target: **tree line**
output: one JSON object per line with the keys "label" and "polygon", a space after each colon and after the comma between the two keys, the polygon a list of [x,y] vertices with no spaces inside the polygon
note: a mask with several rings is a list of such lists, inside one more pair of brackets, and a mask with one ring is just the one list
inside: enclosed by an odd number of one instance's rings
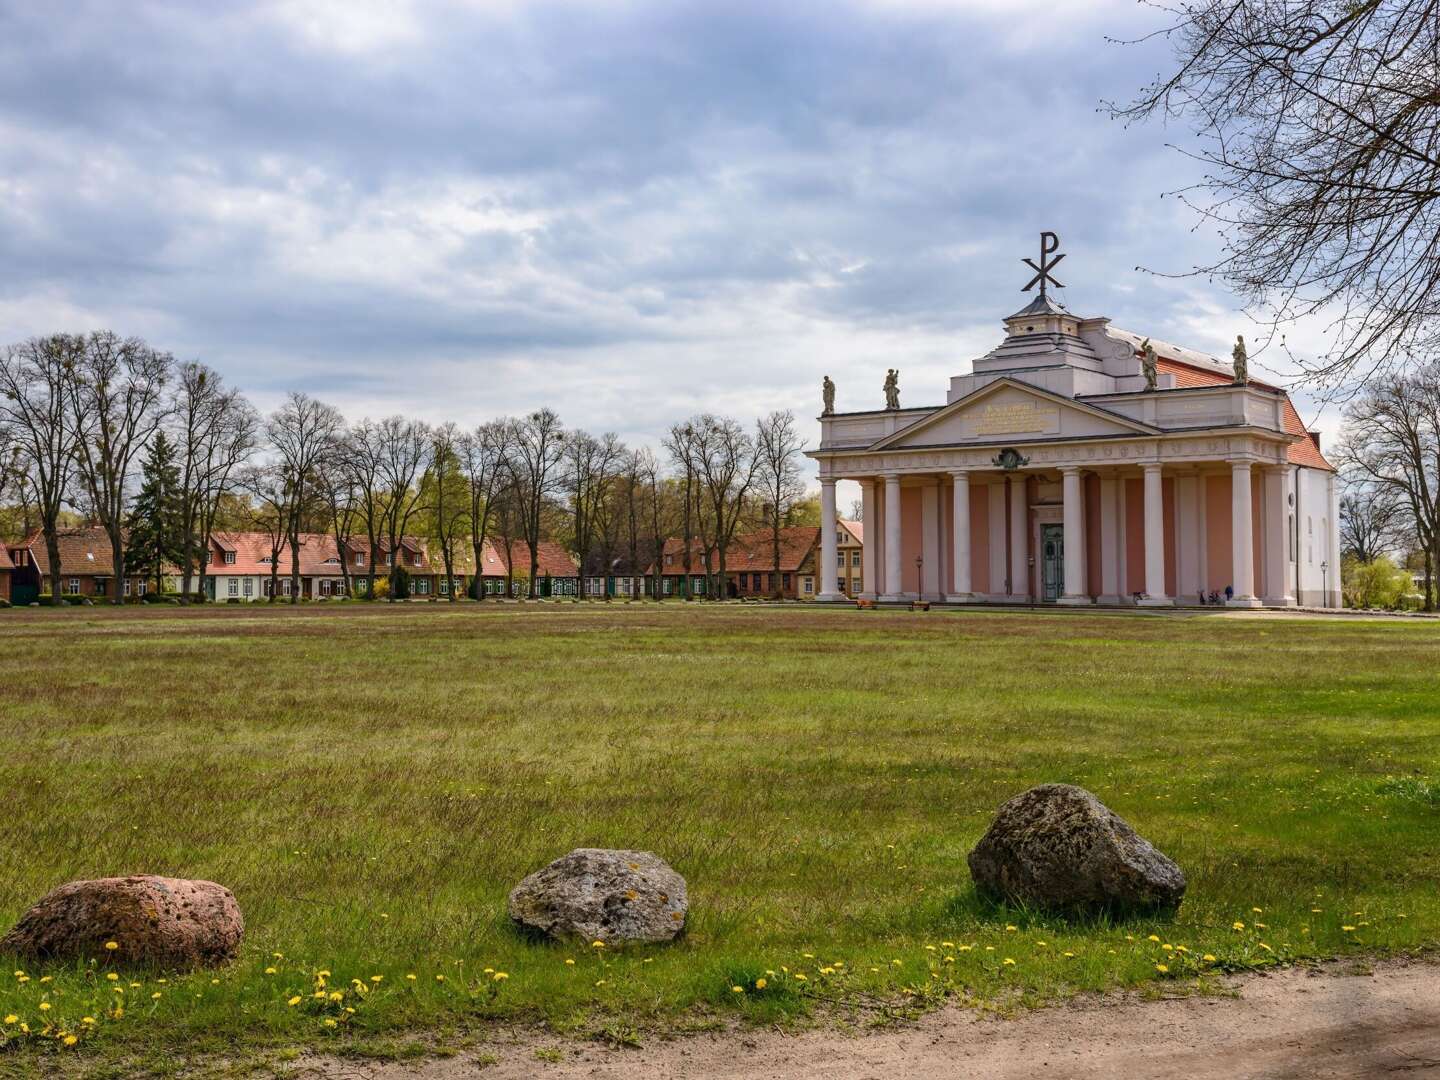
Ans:
{"label": "tree line", "polygon": [[[783,527],[819,523],[816,500],[807,498],[800,463],[805,444],[789,411],[773,411],[750,426],[706,412],[670,426],[661,440],[661,453],[565,426],[550,408],[466,427],[399,416],[349,423],[336,407],[296,391],[267,417],[204,363],[183,362],[137,338],[100,331],[31,338],[0,350],[0,502],[14,508],[24,534],[39,529],[47,549],[51,597],[61,596],[60,532],[78,515],[104,528],[118,574],[154,578],[159,592],[170,567],[178,571],[181,603],[205,596],[211,537],[226,530],[262,531],[268,536],[271,597],[277,596],[286,549],[292,602],[300,601],[300,534],[328,533],[341,551],[358,543],[368,552],[361,588],[347,559],[339,560],[346,594],[377,597],[376,551],[398,552],[405,536],[421,535],[450,580],[468,547],[478,584],[487,541],[499,541],[506,553],[507,596],[518,578],[539,595],[539,541],[553,539],[578,556],[582,574],[630,578],[636,595],[646,566],[654,565],[653,595],[659,597],[664,537],[681,536],[686,599],[694,576],[707,578],[706,596],[723,597],[728,555],[741,529],[767,529],[778,570]],[[397,557],[385,573],[388,596],[405,596],[405,573]],[[519,542],[529,551],[528,576],[509,557]],[[118,583],[111,600],[124,602]]]}

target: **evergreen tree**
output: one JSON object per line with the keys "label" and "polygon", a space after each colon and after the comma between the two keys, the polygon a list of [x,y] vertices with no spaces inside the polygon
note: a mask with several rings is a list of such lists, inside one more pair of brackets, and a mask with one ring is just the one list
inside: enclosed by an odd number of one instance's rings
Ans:
{"label": "evergreen tree", "polygon": [[182,523],[183,519],[179,473],[173,446],[162,430],[152,442],[142,466],[142,485],[131,507],[127,523],[129,532],[126,550],[126,573],[154,578],[157,595],[163,592],[163,574],[165,565],[177,565],[183,557]]}

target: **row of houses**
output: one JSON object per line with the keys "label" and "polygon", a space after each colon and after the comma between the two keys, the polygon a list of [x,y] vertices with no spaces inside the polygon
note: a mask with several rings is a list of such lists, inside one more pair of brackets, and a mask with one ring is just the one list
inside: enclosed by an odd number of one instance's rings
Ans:
{"label": "row of houses", "polygon": [[[386,542],[372,547],[364,537],[339,544],[330,534],[306,533],[299,537],[299,587],[302,598],[323,600],[367,593],[372,572],[377,581],[386,580],[395,564],[407,570],[412,599],[444,599],[450,596],[504,596],[509,581],[513,595],[527,595],[531,551],[527,542],[486,541],[478,569],[469,542],[453,555],[449,574],[430,542],[406,536],[393,551]],[[690,596],[706,597],[709,577],[702,543],[692,542],[688,570],[683,539],[667,539],[657,559],[642,567],[615,563],[582,575],[576,559],[555,542],[543,539],[536,548],[538,593],[545,597],[586,596],[592,598],[650,596],[658,569],[662,596],[685,596],[687,571]],[[761,531],[738,536],[726,549],[726,590],[731,598],[773,596],[777,590],[790,599],[814,599],[820,588],[820,528],[808,526],[781,529],[779,564],[775,559],[772,533]],[[207,554],[206,596],[212,601],[244,603],[270,599],[273,588],[283,600],[293,595],[292,558],[288,540],[276,550],[266,532],[224,532],[213,535]],[[117,588],[123,597],[140,598],[155,587],[153,579],[116,573],[109,538],[101,527],[62,530],[58,538],[61,596],[113,599]],[[26,604],[50,589],[50,559],[44,537],[38,532],[0,549],[0,599]],[[837,522],[837,567],[842,590],[852,597],[862,591],[863,528],[859,522]],[[165,584],[166,592],[180,592],[179,572],[171,572]],[[718,557],[712,549],[710,567],[718,572]]]}

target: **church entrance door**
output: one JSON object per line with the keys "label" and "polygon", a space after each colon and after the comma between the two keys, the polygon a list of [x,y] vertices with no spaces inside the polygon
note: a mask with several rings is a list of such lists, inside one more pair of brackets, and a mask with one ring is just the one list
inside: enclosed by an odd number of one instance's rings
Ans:
{"label": "church entrance door", "polygon": [[1058,524],[1042,524],[1040,528],[1042,561],[1042,599],[1046,602],[1056,602],[1064,592],[1064,549],[1063,526]]}

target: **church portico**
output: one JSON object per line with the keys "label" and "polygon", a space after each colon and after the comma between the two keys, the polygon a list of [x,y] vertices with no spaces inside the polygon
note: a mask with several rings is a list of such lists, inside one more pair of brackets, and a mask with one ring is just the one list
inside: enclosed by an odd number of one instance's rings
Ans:
{"label": "church portico", "polygon": [[1045,296],[1008,319],[1005,343],[974,365],[974,374],[953,377],[946,405],[901,410],[897,372],[886,374],[886,409],[823,415],[818,459],[825,513],[832,513],[836,480],[859,481],[866,529],[863,598],[894,602],[1171,606],[1217,602],[1239,607],[1338,604],[1337,559],[1335,476],[1282,390],[1237,377],[1241,356],[1232,368],[1199,354],[1110,328],[1105,319],[1079,319]]}

